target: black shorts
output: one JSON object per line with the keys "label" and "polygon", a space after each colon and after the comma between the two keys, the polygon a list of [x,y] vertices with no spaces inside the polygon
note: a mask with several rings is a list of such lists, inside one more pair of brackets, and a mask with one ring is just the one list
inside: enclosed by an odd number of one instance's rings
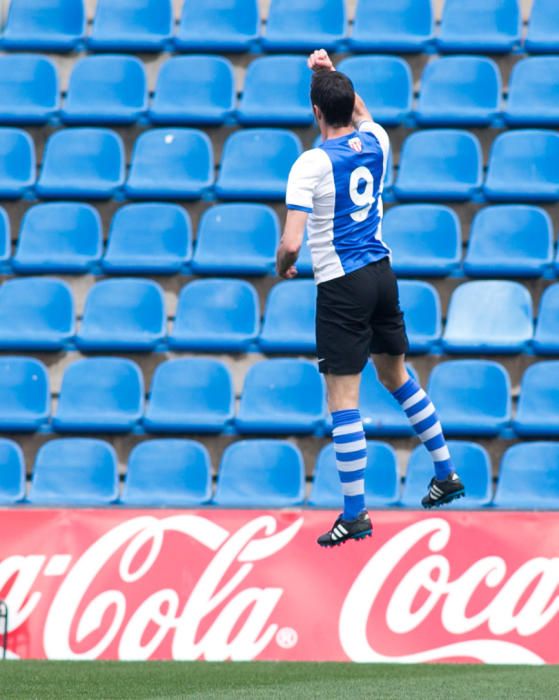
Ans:
{"label": "black shorts", "polygon": [[358,374],[363,370],[370,354],[383,353],[396,356],[407,353],[408,345],[403,316],[400,305],[396,278],[387,257],[344,276],[318,284],[317,292],[316,334],[318,365],[321,372],[339,375]]}

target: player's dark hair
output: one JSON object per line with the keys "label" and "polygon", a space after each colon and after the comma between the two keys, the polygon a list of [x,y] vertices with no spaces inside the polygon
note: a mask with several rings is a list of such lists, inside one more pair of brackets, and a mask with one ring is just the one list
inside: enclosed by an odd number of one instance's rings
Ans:
{"label": "player's dark hair", "polygon": [[312,80],[310,97],[312,104],[317,106],[322,113],[326,122],[329,126],[337,128],[350,125],[355,103],[355,92],[352,81],[342,72],[322,70],[314,73]]}

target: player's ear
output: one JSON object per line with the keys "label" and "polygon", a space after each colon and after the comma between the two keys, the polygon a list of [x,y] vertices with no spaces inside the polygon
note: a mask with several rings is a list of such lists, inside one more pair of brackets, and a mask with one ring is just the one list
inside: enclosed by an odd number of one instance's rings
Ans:
{"label": "player's ear", "polygon": [[323,117],[322,113],[318,106],[316,105],[312,105],[314,115],[317,122],[320,122]]}

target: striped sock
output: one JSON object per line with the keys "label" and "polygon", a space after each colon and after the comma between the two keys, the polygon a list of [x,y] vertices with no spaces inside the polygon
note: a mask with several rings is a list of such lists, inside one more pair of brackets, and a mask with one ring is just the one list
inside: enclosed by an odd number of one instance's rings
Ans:
{"label": "striped sock", "polygon": [[367,459],[367,451],[364,431],[359,410],[353,409],[332,412],[333,426],[332,432],[336,457],[336,463],[344,497],[344,503],[343,520],[354,520],[365,508],[365,493],[364,478]]}
{"label": "striped sock", "polygon": [[427,394],[411,377],[406,383],[393,393],[394,398],[400,403],[417,435],[429,452],[433,460],[436,478],[440,480],[446,479],[454,470],[447,445],[444,436],[435,408]]}

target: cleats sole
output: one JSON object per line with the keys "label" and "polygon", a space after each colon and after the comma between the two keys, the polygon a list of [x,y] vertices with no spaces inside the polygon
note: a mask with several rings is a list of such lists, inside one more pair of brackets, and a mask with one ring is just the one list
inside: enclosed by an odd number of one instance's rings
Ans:
{"label": "cleats sole", "polygon": [[460,498],[465,497],[465,488],[442,497],[435,502],[431,504],[424,505],[422,504],[424,508],[429,509],[436,507],[440,507]]}

